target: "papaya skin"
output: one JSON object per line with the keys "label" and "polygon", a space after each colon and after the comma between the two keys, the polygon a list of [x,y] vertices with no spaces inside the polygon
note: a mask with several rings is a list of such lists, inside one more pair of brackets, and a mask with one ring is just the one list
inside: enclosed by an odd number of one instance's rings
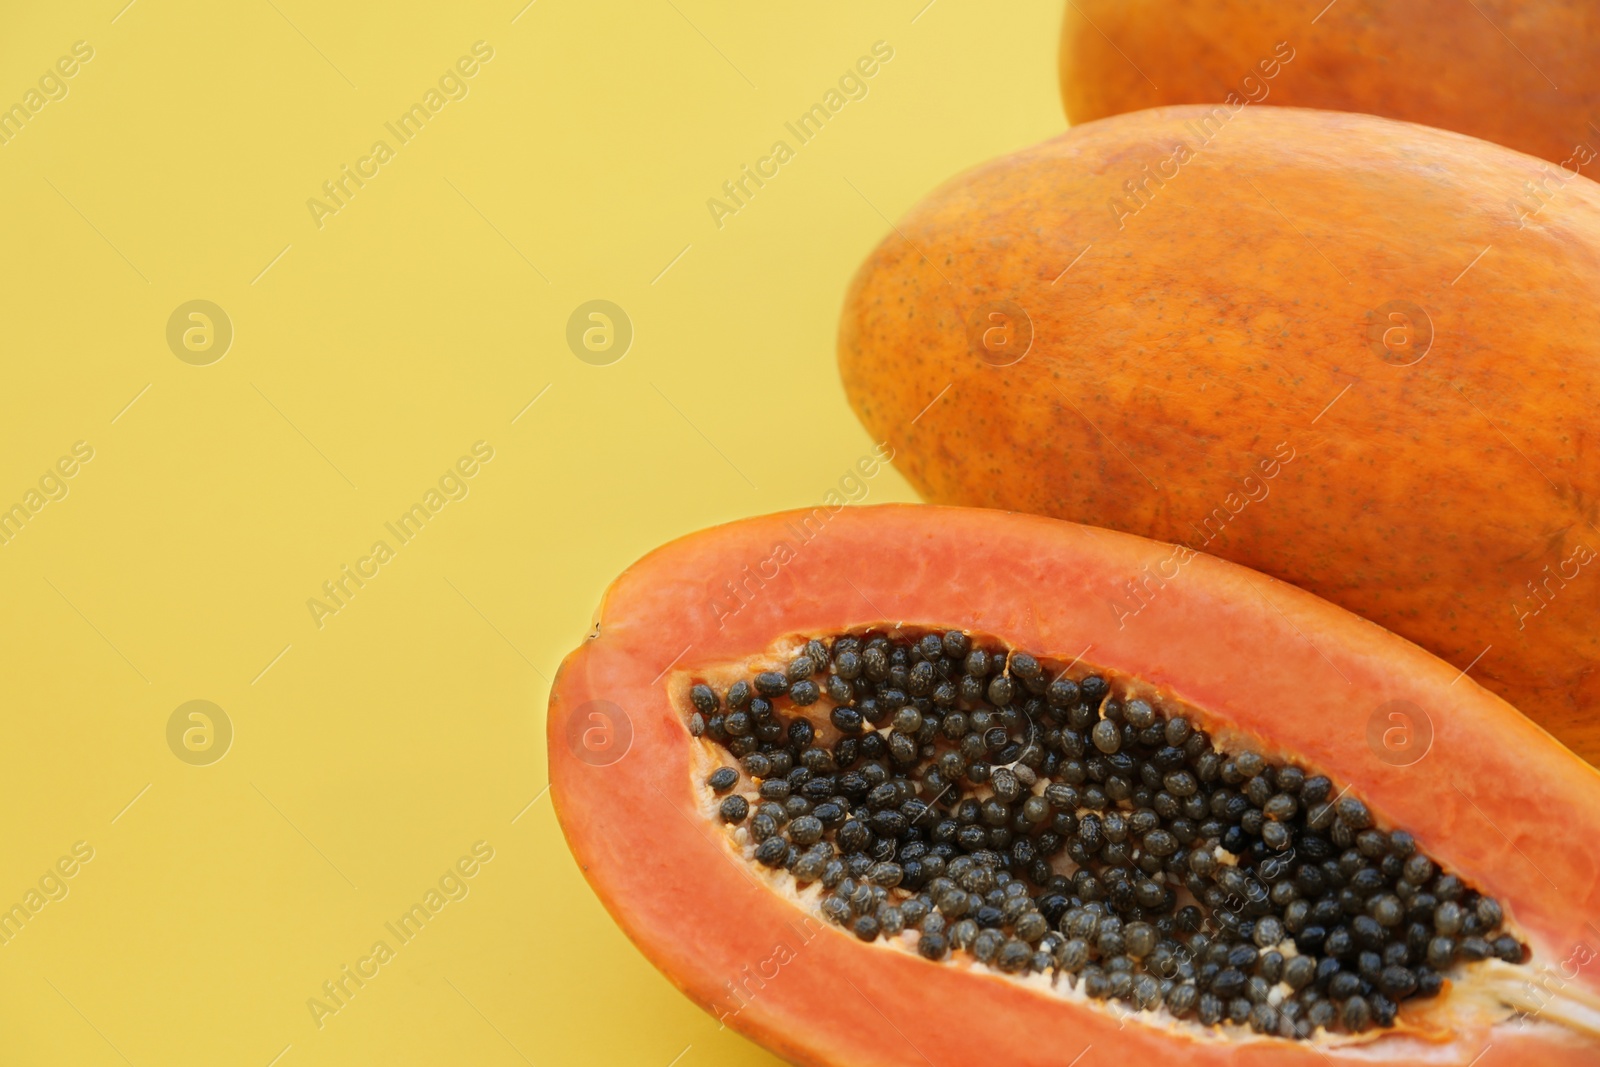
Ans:
{"label": "papaya skin", "polygon": [[[1244,106],[1202,142],[1193,131],[1218,118],[1207,108],[1162,108],[1095,122],[961,176],[921,201],[863,263],[845,299],[838,344],[842,379],[857,415],[927,501],[1038,512],[1191,545],[1301,586],[1421,644],[1508,699],[1592,762],[1600,752],[1600,541],[1600,461],[1591,429],[1600,395],[1600,184],[1572,176],[1538,212],[1519,218],[1507,204],[1545,165],[1528,156],[1458,134],[1351,113]],[[997,367],[967,325],[997,301],[1009,301],[1031,321],[1031,347],[1019,362]],[[1127,591],[1101,607],[1111,623],[1140,602]],[[1148,174],[1169,175],[1134,201],[1126,186]]]}
{"label": "papaya skin", "polygon": [[[1072,0],[1066,6],[1060,48],[1060,79],[1065,110],[1073,124],[1157,106],[1223,102],[1230,92],[1277,105],[1369,113],[1466,133],[1559,163],[1571,159],[1580,145],[1600,150],[1600,72],[1600,9],[1586,0],[1420,0],[1340,0],[1325,7],[1326,0]],[[1280,42],[1294,58],[1279,67]]]}
{"label": "papaya skin", "polygon": [[[909,504],[763,516],[708,530],[666,545],[629,568],[606,593],[593,637],[565,659],[552,690],[548,722],[551,792],[565,835],[586,877],[627,936],[687,995],[746,1035],[796,1064],[894,1067],[997,1062],[1059,1067],[1091,1044],[1099,1061],[1183,1063],[1194,1067],[1386,1064],[1573,1067],[1596,1062],[1597,1046],[1540,1017],[1523,1027],[1479,1020],[1430,1041],[1391,1033],[1355,1051],[1263,1038],[1234,1041],[1167,1030],[952,963],[935,964],[817,922],[807,939],[796,936],[802,911],[741,866],[701,807],[684,693],[700,672],[742,661],[787,640],[897,623],[971,629],[1066,662],[1090,649],[1081,662],[1140,679],[1203,712],[1208,728],[1351,783],[1383,823],[1411,828],[1429,854],[1499,900],[1533,951],[1531,968],[1561,964],[1577,945],[1598,943],[1587,923],[1600,909],[1600,856],[1588,844],[1600,830],[1600,775],[1488,691],[1414,645],[1301,590],[1199,553],[1125,629],[1107,624],[1097,606],[1131,575],[1173,557],[1173,546],[1035,516]],[[1385,762],[1366,742],[1370,712],[1391,699],[1411,701],[1432,719],[1435,740],[1426,757],[1407,767]],[[618,705],[631,725],[631,745],[620,759],[601,765],[574,740],[595,699]],[[794,550],[732,613],[706,593],[770,556],[781,541]],[[724,984],[756,972],[781,943],[794,950],[735,1013]],[[1600,990],[1600,967],[1592,963],[1571,975],[1565,989]],[[803,543],[794,532],[806,520],[822,530]]]}

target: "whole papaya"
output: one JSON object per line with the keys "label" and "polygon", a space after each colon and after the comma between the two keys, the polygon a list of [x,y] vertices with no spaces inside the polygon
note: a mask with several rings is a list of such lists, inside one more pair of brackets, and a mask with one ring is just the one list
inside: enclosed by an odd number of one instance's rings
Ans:
{"label": "whole papaya", "polygon": [[[845,300],[839,342],[842,379],[857,414],[929,501],[1039,512],[1183,544],[1268,572],[1345,606],[1436,652],[1518,706],[1591,760],[1600,755],[1600,527],[1600,434],[1592,437],[1600,396],[1600,185],[1483,140],[1369,116],[1294,108],[1161,108],[1091,123],[957,178],[917,205],[863,263]],[[1105,603],[1105,626],[1128,628],[1167,584],[1184,580],[1182,555],[1159,569],[1129,575],[1123,595]]]}
{"label": "whole papaya", "polygon": [[1463,132],[1577,167],[1594,161],[1600,142],[1600,7],[1588,0],[1215,0],[1073,0],[1066,5],[1060,52],[1060,78],[1066,112],[1073,124],[1164,104],[1223,103],[1231,95],[1258,103],[1372,113]]}

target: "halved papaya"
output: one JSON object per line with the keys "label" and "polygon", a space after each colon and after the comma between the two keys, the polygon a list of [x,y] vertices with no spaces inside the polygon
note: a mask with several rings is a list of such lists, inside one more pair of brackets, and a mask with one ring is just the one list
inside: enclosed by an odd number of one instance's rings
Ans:
{"label": "halved papaya", "polygon": [[[1600,774],[1461,672],[1386,631],[1289,585],[1183,548],[1050,519],[990,511],[895,505],[788,513],[734,523],[675,541],[635,564],[608,590],[591,637],[565,660],[551,694],[548,728],[552,797],[571,848],[602,902],[642,951],[696,1002],[783,1057],[807,1065],[1182,1063],[1191,1065],[1400,1064],[1563,1067],[1600,1062]],[[1122,629],[1106,625],[1100,598],[1143,572],[1167,576],[1146,610]]]}
{"label": "halved papaya", "polygon": [[[1273,575],[1366,616],[1470,672],[1590,760],[1600,760],[1600,594],[1600,459],[1586,432],[1600,401],[1600,184],[1482,140],[1370,116],[1270,107],[1168,107],[1092,122],[957,177],[910,210],[862,265],[843,307],[838,353],[845,390],[870,434],[893,445],[896,464],[929,502],[1030,511],[1179,543]],[[1100,605],[1108,621],[1140,609],[1138,582]]]}

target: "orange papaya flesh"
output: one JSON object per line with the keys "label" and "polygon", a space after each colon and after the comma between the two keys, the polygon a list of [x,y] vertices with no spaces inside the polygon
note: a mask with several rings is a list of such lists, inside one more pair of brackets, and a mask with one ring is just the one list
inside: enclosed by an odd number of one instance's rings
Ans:
{"label": "orange papaya flesh", "polygon": [[[1600,760],[1600,512],[1600,464],[1585,432],[1600,401],[1600,184],[1482,140],[1365,115],[1249,105],[1243,108],[1166,107],[1097,121],[958,177],[917,204],[863,263],[844,305],[839,337],[841,378],[868,433],[893,445],[896,465],[928,502],[1031,511],[1190,545],[1308,589],[1413,640],[1481,680],[1591,761]],[[1106,614],[1138,610],[1138,591],[1122,591]]]}
{"label": "orange papaya flesh", "polygon": [[[551,694],[548,728],[552,795],[568,844],[603,903],[641,950],[692,999],[778,1054],[800,1064],[1067,1063],[1085,1051],[1199,1065],[1600,1063],[1600,853],[1600,775],[1497,697],[1416,646],[1305,592],[1224,561],[1132,536],[1043,518],[990,511],[893,505],[750,519],[677,540],[635,564],[608,591],[592,637],[565,660]],[[811,758],[853,737],[858,765],[922,793],[932,755],[894,740],[912,709],[931,721],[988,711],[1009,736],[984,780],[944,783],[967,799],[1002,800],[1031,775],[1020,795],[1055,797],[1074,771],[1006,746],[1056,747],[1077,730],[1090,772],[1069,804],[1080,851],[1091,819],[1122,819],[1123,853],[1069,859],[1070,847],[1046,857],[1056,877],[1152,870],[1173,899],[1139,906],[1108,893],[1096,921],[1126,915],[1123,944],[1095,942],[1105,964],[1133,938],[1182,944],[1189,927],[1165,927],[1188,883],[1140,863],[1157,849],[1149,809],[1174,800],[1119,789],[1089,766],[1118,723],[1126,757],[1154,760],[1145,730],[1182,718],[1228,757],[1223,768],[1185,767],[1256,806],[1263,775],[1289,792],[1325,775],[1334,807],[1274,816],[1295,832],[1294,875],[1267,876],[1256,839],[1198,840],[1224,866],[1291,883],[1331,843],[1338,862],[1383,872],[1376,841],[1398,829],[1466,887],[1463,894],[1426,882],[1474,914],[1492,897],[1497,934],[1516,938],[1521,960],[1453,961],[1436,996],[1399,998],[1396,1016],[1360,1027],[1302,1012],[1300,1029],[1282,1025],[1288,984],[1272,983],[1273,1017],[1203,1023],[1194,1006],[1140,1008],[1133,995],[1089,997],[1091,969],[1062,967],[1054,956],[1096,901],[1037,902],[1055,882],[1035,884],[1015,845],[1037,827],[975,847],[970,834],[942,857],[1023,885],[1053,928],[1025,932],[1053,958],[1043,970],[1016,967],[1018,952],[979,962],[974,946],[950,948],[956,927],[915,916],[912,890],[877,871],[855,879],[875,917],[890,903],[922,921],[862,940],[858,914],[842,915],[820,886],[760,860],[754,822],[778,802],[791,818],[762,839],[813,841],[825,800],[771,762],[781,750],[839,786],[844,771]],[[944,636],[998,654],[1013,691],[938,693],[841,729],[837,682],[851,639],[897,648]],[[1098,603],[1144,567],[1180,566],[1138,618],[1110,627]],[[877,829],[875,862],[911,869],[889,850],[933,839],[898,825],[869,794],[848,819]],[[1233,948],[1261,928],[1261,911],[1231,900],[1209,909],[1199,932]],[[1264,955],[1317,955],[1290,935],[1237,967],[1260,978]],[[1082,698],[1063,717],[1040,678],[1072,680]],[[935,827],[962,821],[932,790],[918,798]],[[985,921],[1015,943],[1024,910]],[[1346,991],[1367,961],[1348,951],[1339,966]],[[751,715],[730,734],[730,690],[755,682],[733,701]],[[762,720],[784,725],[781,738],[750,746]],[[737,795],[756,803],[756,815],[722,810]],[[1346,873],[1346,890],[1367,888],[1375,876]],[[869,735],[891,755],[859,758]],[[784,673],[811,650],[812,672]],[[1212,961],[1202,942],[1183,965]]]}

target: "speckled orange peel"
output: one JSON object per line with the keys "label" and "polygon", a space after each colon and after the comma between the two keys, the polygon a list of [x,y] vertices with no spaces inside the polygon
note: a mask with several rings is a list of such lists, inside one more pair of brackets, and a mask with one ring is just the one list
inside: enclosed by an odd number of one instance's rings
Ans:
{"label": "speckled orange peel", "polygon": [[1075,124],[1152,107],[1236,100],[1372,114],[1467,133],[1592,175],[1600,138],[1592,123],[1600,116],[1600,8],[1587,0],[1406,0],[1345,0],[1296,3],[1269,0],[1073,0],[1065,5],[1059,57],[1060,88],[1068,117]]}
{"label": "speckled orange peel", "polygon": [[[1599,854],[1585,844],[1600,835],[1600,774],[1472,679],[1401,638],[1301,590],[1204,554],[1186,554],[1182,571],[1120,628],[1104,609],[1130,578],[1173,557],[1173,545],[1036,516],[930,506],[888,505],[768,516],[717,527],[669,543],[628,568],[607,592],[591,636],[564,661],[550,697],[548,732],[552,796],[571,850],[603,903],[643,953],[695,1002],[795,1064],[872,1066],[1002,1062],[1028,1067],[1067,1064],[1086,1050],[1098,1061],[1265,1065],[1385,1064],[1572,1067],[1600,1063]],[[1248,745],[1349,786],[1384,825],[1408,828],[1438,861],[1504,904],[1507,922],[1532,949],[1525,965],[1471,964],[1438,999],[1403,1009],[1399,1026],[1351,1041],[1323,1033],[1302,1042],[1108,1008],[1040,975],[1022,981],[969,961],[928,962],[915,954],[915,933],[867,944],[807,913],[797,895],[747,862],[747,845],[715,819],[716,802],[703,783],[710,742],[690,736],[690,685],[781,664],[809,636],[899,627],[967,630],[1082,670],[1135,681],[1159,701],[1183,708],[1222,743]],[[1400,702],[1431,723],[1432,743],[1422,758],[1403,766],[1368,738],[1373,712]],[[736,604],[710,599],[752,561],[782,557]]]}
{"label": "speckled orange peel", "polygon": [[[1096,121],[952,179],[912,208],[862,264],[844,304],[839,335],[840,372],[853,407],[872,435],[893,445],[896,465],[928,502],[1032,511],[1186,544],[1304,587],[1421,644],[1506,698],[1592,762],[1600,753],[1600,452],[1591,429],[1600,397],[1600,186],[1583,176],[1553,179],[1551,165],[1482,140],[1372,116],[1249,105],[1159,108]],[[1137,611],[1160,574],[1123,589],[1106,616]]]}

